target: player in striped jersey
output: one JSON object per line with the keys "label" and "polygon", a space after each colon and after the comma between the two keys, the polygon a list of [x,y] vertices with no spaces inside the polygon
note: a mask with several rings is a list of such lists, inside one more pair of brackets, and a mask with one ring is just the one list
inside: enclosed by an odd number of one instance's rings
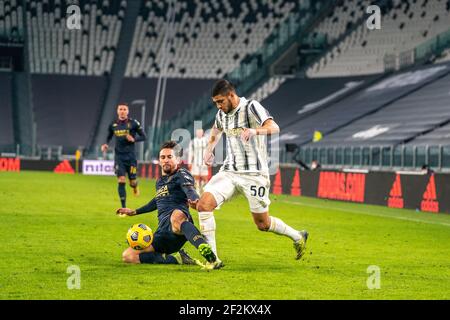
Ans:
{"label": "player in striped jersey", "polygon": [[204,154],[208,143],[208,138],[204,137],[204,133],[203,129],[196,129],[196,137],[190,142],[189,147],[189,160],[188,158],[189,169],[194,177],[195,181],[195,186],[197,193],[201,194],[203,191],[204,184],[206,184],[208,176],[208,167],[204,164],[203,159]]}
{"label": "player in striped jersey", "polygon": [[[233,85],[226,80],[218,80],[212,90],[212,99],[218,110],[204,157],[205,164],[212,165],[214,158],[213,151],[222,134],[225,133],[226,143],[226,158],[220,170],[208,183],[197,205],[197,209],[199,213],[200,229],[217,256],[215,237],[216,226],[213,211],[216,207],[232,197],[235,191],[243,193],[248,200],[253,219],[259,230],[286,236],[293,240],[296,253],[296,259],[300,259],[305,252],[308,233],[304,231],[299,231],[289,226],[278,218],[269,215],[269,197],[270,183],[266,144],[266,136],[279,133],[279,127],[265,108],[258,102],[237,96]],[[213,267],[219,269],[222,265],[219,258]]]}

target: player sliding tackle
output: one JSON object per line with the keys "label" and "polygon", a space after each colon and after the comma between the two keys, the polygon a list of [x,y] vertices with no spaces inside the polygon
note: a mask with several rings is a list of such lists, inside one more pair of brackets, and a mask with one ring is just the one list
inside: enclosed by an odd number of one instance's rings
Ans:
{"label": "player sliding tackle", "polygon": [[[118,214],[131,216],[158,210],[158,227],[154,235],[154,240],[150,246],[138,251],[128,247],[123,253],[123,261],[129,263],[183,264],[197,264],[209,269],[213,269],[216,257],[210,246],[193,223],[192,217],[189,212],[188,204],[195,209],[199,197],[194,187],[194,180],[189,171],[179,167],[181,160],[180,147],[173,141],[168,141],[161,146],[159,157],[160,165],[162,169],[162,176],[156,181],[156,195],[148,204],[136,210],[121,208],[117,210]],[[191,258],[181,249],[187,240],[198,249],[200,253],[208,262],[205,266],[197,260]]]}
{"label": "player sliding tackle", "polygon": [[248,200],[253,219],[258,229],[289,237],[294,241],[294,248],[296,252],[296,259],[300,259],[305,251],[308,234],[306,231],[297,231],[278,218],[269,215],[269,195],[270,183],[265,136],[279,133],[279,127],[264,107],[256,101],[237,96],[233,85],[225,80],[218,80],[212,90],[212,99],[218,110],[204,157],[205,164],[211,166],[214,159],[213,151],[222,134],[225,133],[226,141],[226,158],[220,172],[213,176],[206,186],[205,191],[198,202],[197,209],[199,211],[200,229],[218,257],[214,268],[219,268],[223,265],[217,255],[215,236],[216,225],[213,212],[216,207],[232,197],[235,191],[243,193]]}

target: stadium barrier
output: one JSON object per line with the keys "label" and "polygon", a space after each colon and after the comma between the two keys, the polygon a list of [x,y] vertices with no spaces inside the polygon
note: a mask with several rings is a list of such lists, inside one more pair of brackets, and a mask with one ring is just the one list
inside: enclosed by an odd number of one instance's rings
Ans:
{"label": "stadium barrier", "polygon": [[35,160],[16,158],[0,158],[0,172],[5,171],[13,172],[30,171],[51,171],[56,173],[60,173],[75,174],[75,161],[63,160],[64,161],[52,160]]}
{"label": "stadium barrier", "polygon": [[[290,167],[281,167],[276,174],[271,176],[271,192],[275,195],[284,194],[296,196],[303,196],[342,201],[387,206],[393,208],[403,208],[436,213],[441,212],[450,213],[450,174],[437,173],[403,172],[332,171],[325,170],[319,171],[305,171]],[[0,171],[11,171],[16,172],[32,170],[37,171],[49,171],[57,173],[74,174],[75,161],[65,160],[61,161],[53,160],[30,160],[15,158],[0,158]],[[98,161],[84,160],[81,165],[84,170],[85,174],[113,175],[112,161]],[[155,163],[139,163],[138,168],[138,173],[141,178],[152,179],[158,179],[161,173],[159,165]],[[218,172],[219,167],[213,167],[209,176]]]}
{"label": "stadium barrier", "polygon": [[332,171],[303,171],[293,168],[281,168],[276,175],[271,177],[273,194],[285,194],[351,202],[387,206],[393,208],[403,208],[436,213],[441,212],[450,213],[450,175],[438,173],[396,172],[354,172]]}

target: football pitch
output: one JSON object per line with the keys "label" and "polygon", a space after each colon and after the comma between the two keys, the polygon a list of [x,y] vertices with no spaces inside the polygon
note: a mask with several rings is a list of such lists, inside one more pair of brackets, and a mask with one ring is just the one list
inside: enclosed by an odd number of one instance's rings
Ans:
{"label": "football pitch", "polygon": [[[257,230],[248,211],[248,205],[244,198],[238,197],[225,204],[216,213],[218,252],[225,265],[224,269],[207,272],[196,266],[160,265],[127,265],[121,262],[121,253],[126,247],[125,235],[130,225],[142,222],[155,229],[157,225],[157,212],[126,218],[115,217],[115,209],[119,206],[116,178],[33,172],[9,173],[1,172],[0,177],[0,299],[240,299],[450,299],[450,215],[427,213],[291,196],[272,196],[271,213],[295,228],[309,230],[307,253],[301,261],[294,260],[294,250],[290,239]],[[127,186],[128,207],[135,208],[148,202],[155,195],[154,181],[140,179],[141,195],[136,199]],[[80,288],[67,288],[73,276],[73,266],[79,269]],[[194,247],[187,242],[185,248],[191,255],[200,258]],[[192,211],[197,226],[197,213]]]}

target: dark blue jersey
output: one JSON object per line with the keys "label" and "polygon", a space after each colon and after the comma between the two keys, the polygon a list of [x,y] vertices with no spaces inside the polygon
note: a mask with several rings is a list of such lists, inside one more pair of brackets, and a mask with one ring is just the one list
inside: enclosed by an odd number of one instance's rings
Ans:
{"label": "dark blue jersey", "polygon": [[194,188],[194,179],[189,171],[183,168],[181,168],[171,175],[164,175],[159,178],[156,183],[156,195],[148,204],[136,210],[137,214],[158,210],[158,220],[160,225],[166,221],[170,216],[172,212],[176,209],[180,210],[189,215],[189,210],[188,199],[194,201],[200,198]]}
{"label": "dark blue jersey", "polygon": [[[136,142],[144,141],[146,138],[145,132],[139,122],[134,119],[128,118],[124,120],[116,120],[110,125],[108,129],[107,144],[109,144],[114,135],[116,139],[115,150],[116,154],[126,154],[135,153],[135,143]],[[135,139],[135,142],[130,142],[125,136],[130,135]]]}

